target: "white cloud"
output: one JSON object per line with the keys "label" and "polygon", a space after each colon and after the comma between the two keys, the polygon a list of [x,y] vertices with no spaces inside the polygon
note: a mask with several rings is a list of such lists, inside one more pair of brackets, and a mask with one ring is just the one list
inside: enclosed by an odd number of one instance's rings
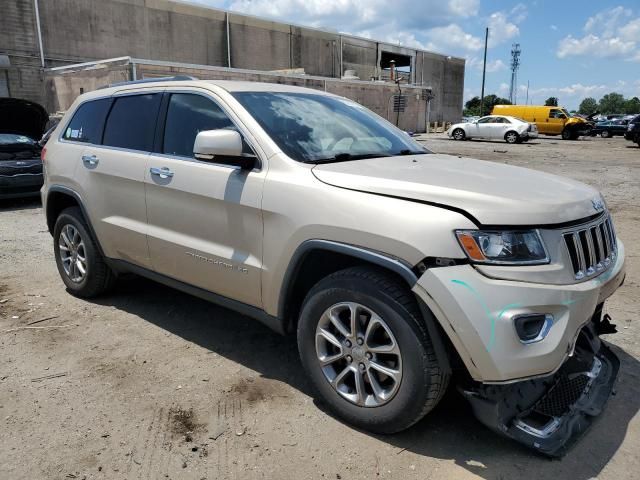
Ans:
{"label": "white cloud", "polygon": [[[501,71],[507,69],[507,66],[502,60],[498,59],[496,60],[489,60],[487,63],[486,71],[490,73]],[[467,59],[466,66],[471,69],[474,69],[478,71],[482,71],[483,65],[483,60],[478,57],[473,56]]]}
{"label": "white cloud", "polygon": [[635,47],[635,42],[631,41],[627,42],[618,37],[604,38],[591,34],[581,38],[575,38],[570,35],[566,37],[561,41],[557,51],[557,57],[562,58],[573,56],[590,55],[602,58],[611,58],[624,56],[634,51]]}
{"label": "white cloud", "polygon": [[489,46],[495,46],[505,42],[519,35],[520,32],[518,26],[510,21],[507,15],[503,12],[496,12],[491,14],[488,21],[489,33]]}
{"label": "white cloud", "polygon": [[587,20],[584,26],[585,35],[581,37],[575,37],[570,34],[559,42],[556,53],[559,58],[566,58],[572,56],[594,56],[600,58],[621,58],[631,61],[640,61],[640,54],[638,50],[640,46],[640,17],[633,18],[632,12],[622,7],[616,7],[598,13]]}
{"label": "white cloud", "polygon": [[430,41],[430,45],[437,50],[451,48],[472,51],[476,51],[482,49],[484,45],[483,40],[466,32],[457,24],[452,23],[446,26],[432,28],[426,32],[426,36]]}
{"label": "white cloud", "polygon": [[554,31],[557,31],[558,29],[558,27],[556,25],[552,24],[551,26],[550,24],[550,29]]}

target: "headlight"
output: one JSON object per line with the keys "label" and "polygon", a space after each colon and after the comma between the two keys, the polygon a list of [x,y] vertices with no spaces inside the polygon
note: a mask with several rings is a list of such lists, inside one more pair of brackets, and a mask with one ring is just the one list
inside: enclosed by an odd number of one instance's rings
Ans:
{"label": "headlight", "polygon": [[537,230],[507,231],[456,230],[456,235],[460,244],[470,260],[476,263],[514,265],[536,265],[549,263],[549,258],[541,236]]}

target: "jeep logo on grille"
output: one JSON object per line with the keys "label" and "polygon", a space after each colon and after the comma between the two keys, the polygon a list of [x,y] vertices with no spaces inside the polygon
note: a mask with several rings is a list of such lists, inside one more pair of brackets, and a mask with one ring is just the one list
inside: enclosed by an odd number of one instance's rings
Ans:
{"label": "jeep logo on grille", "polygon": [[599,212],[599,211],[603,211],[605,207],[604,205],[604,201],[600,198],[595,198],[591,200],[592,205],[595,210]]}

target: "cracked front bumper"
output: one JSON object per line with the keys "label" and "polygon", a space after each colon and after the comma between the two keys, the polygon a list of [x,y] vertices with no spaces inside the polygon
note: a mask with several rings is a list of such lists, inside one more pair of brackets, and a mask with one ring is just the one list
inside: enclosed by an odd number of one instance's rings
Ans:
{"label": "cracked front bumper", "polygon": [[[597,277],[580,283],[565,285],[554,285],[495,279],[487,277],[470,265],[461,265],[428,269],[413,287],[414,293],[429,307],[447,334],[474,380],[485,383],[506,383],[553,374],[572,352],[579,332],[590,319],[597,306],[603,303],[622,283],[625,275],[624,262],[624,245],[619,241],[618,254],[614,264]],[[524,344],[520,341],[514,326],[514,317],[527,314],[549,314],[553,316],[553,324],[544,339],[535,343]]]}
{"label": "cracked front bumper", "polygon": [[581,330],[574,353],[556,373],[547,377],[504,385],[488,385],[476,384],[461,390],[470,403],[477,418],[490,428],[546,455],[556,457],[562,456],[584,433],[603,410],[614,389],[620,363],[615,354],[598,337],[601,312],[599,307],[594,315],[593,320]]}

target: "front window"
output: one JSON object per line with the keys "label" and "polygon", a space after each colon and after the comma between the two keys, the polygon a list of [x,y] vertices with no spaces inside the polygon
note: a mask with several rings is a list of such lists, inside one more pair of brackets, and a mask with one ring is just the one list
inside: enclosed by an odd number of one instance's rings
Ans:
{"label": "front window", "polygon": [[233,95],[257,121],[283,152],[293,159],[302,162],[316,163],[413,154],[431,153],[414,141],[406,134],[381,119],[359,104],[344,99],[323,95],[303,93],[257,92],[238,92]]}

